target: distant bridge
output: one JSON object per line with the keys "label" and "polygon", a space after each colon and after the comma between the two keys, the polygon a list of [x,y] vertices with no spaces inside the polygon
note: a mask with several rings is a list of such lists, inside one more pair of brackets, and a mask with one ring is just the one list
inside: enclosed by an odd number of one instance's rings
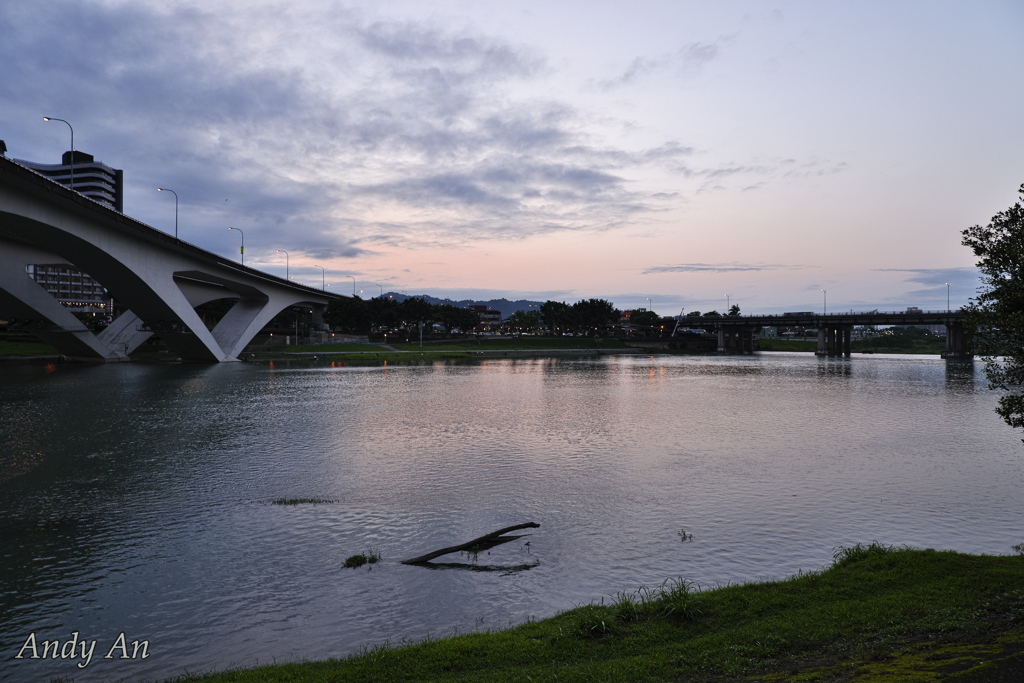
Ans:
{"label": "distant bridge", "polygon": [[718,334],[718,348],[719,352],[749,353],[754,351],[754,338],[761,328],[768,326],[814,328],[818,330],[818,344],[815,353],[822,356],[851,356],[852,331],[855,326],[876,325],[944,325],[946,329],[946,348],[941,356],[945,358],[971,358],[970,342],[974,332],[963,325],[964,314],[959,311],[947,311],[883,312],[872,311],[859,313],[816,314],[812,313],[789,313],[777,315],[743,316],[703,316],[683,317],[678,324],[680,328],[715,330]]}
{"label": "distant bridge", "polygon": [[[104,361],[123,360],[145,340],[155,333],[184,360],[213,362],[234,361],[258,332],[284,309],[296,305],[309,306],[319,319],[329,302],[340,297],[235,263],[144,224],[92,200],[7,159],[0,156],[0,314],[36,321],[34,333],[68,357]],[[27,273],[28,264],[67,264],[92,276],[128,309],[97,335],[92,332]],[[208,329],[194,308],[219,299],[234,299],[234,304],[212,330]]]}

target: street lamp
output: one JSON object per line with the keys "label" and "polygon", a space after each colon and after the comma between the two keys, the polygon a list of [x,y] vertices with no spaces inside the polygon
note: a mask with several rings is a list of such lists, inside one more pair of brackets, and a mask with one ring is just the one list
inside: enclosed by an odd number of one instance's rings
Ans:
{"label": "street lamp", "polygon": [[179,201],[178,196],[175,191],[167,188],[157,188],[157,191],[167,191],[172,193],[175,197],[175,235],[176,241],[178,238],[178,209]]}
{"label": "street lamp", "polygon": [[325,275],[325,271],[324,267],[317,265],[314,264],[314,267],[319,267],[322,271],[322,290],[324,291],[326,290]]}
{"label": "street lamp", "polygon": [[280,249],[275,250],[278,252],[285,253],[286,257],[286,279],[289,279],[289,255],[287,251]]}
{"label": "street lamp", "polygon": [[357,296],[356,295],[356,282],[354,276],[346,276],[353,280],[353,297]]}
{"label": "street lamp", "polygon": [[947,288],[947,313],[951,312],[950,311],[950,291],[949,289],[950,285],[947,281],[945,284]]}
{"label": "street lamp", "polygon": [[235,230],[239,232],[242,238],[241,248],[240,250],[241,258],[241,262],[244,266],[244,233],[241,229],[233,227],[228,227],[229,230]]}
{"label": "street lamp", "polygon": [[650,298],[646,298],[646,299],[648,302],[648,311],[652,311],[652,299]]}
{"label": "street lamp", "polygon": [[69,187],[73,190],[74,178],[74,153],[75,149],[74,144],[74,135],[73,128],[69,122],[62,119],[51,117],[43,117],[43,121],[60,121],[66,123],[71,131],[71,153],[70,176],[70,182]]}
{"label": "street lamp", "polygon": [[726,294],[727,300],[727,309],[726,313],[728,314],[731,309],[731,294]]}
{"label": "street lamp", "polygon": [[383,289],[382,285],[378,284],[375,286],[378,286],[380,289],[380,298],[384,297],[383,296]]}
{"label": "street lamp", "polygon": [[827,315],[827,291],[826,289],[822,289],[823,295],[823,315]]}

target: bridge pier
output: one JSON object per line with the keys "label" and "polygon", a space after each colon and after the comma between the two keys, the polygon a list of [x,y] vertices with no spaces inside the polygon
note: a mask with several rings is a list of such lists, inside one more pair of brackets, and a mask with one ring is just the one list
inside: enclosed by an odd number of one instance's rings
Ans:
{"label": "bridge pier", "polygon": [[952,359],[968,359],[973,358],[973,353],[971,347],[971,340],[973,336],[973,330],[966,329],[960,320],[951,320],[946,322],[946,348],[942,355],[943,358]]}
{"label": "bridge pier", "polygon": [[832,324],[820,324],[818,330],[818,342],[815,354],[819,356],[833,357],[838,356],[850,356],[852,352],[852,325]]}
{"label": "bridge pier", "polygon": [[755,337],[758,329],[756,326],[744,326],[734,327],[728,330],[721,324],[718,328],[718,346],[717,351],[720,353],[727,353],[750,354],[754,352]]}
{"label": "bridge pier", "polygon": [[[295,305],[309,306],[319,313],[336,296],[234,263],[145,225],[0,156],[0,311],[10,317],[32,321],[32,331],[68,357],[105,361],[123,360],[148,337],[156,334],[184,360],[210,362],[236,361],[247,343],[282,310]],[[128,310],[97,336],[27,274],[26,265],[67,263],[90,275]],[[194,308],[219,299],[233,299],[236,303],[211,331]]]}
{"label": "bridge pier", "polygon": [[32,333],[42,341],[52,346],[69,358],[88,361],[116,361],[127,360],[127,352],[122,347],[113,347],[101,340],[27,273],[27,266],[34,264],[55,264],[68,263],[64,259],[47,251],[18,242],[0,239],[0,308],[14,317],[32,321]]}

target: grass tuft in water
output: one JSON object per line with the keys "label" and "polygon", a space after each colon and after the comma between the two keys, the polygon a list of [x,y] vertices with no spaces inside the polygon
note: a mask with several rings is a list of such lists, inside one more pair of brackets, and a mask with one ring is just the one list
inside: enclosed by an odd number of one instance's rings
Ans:
{"label": "grass tuft in water", "polygon": [[378,563],[381,559],[381,555],[379,551],[371,549],[359,554],[348,557],[343,564],[343,568],[357,568],[367,564],[372,565]]}
{"label": "grass tuft in water", "polygon": [[320,498],[314,498],[280,498],[272,500],[270,504],[277,505],[292,506],[304,504],[326,504],[338,502],[336,500]]}

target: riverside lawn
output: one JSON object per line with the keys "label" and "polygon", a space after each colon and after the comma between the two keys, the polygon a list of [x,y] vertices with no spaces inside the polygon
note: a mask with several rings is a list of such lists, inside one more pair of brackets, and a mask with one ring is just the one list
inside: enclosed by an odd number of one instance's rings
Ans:
{"label": "riverside lawn", "polygon": [[681,579],[576,608],[551,618],[502,631],[461,635],[393,648],[383,645],[347,659],[272,666],[173,679],[179,682],[236,683],[368,681],[707,681],[715,680],[774,681],[1024,681],[1024,553],[1013,556],[974,556],[954,552],[886,547],[875,543],[837,550],[832,566],[784,580],[728,586],[702,591]]}

